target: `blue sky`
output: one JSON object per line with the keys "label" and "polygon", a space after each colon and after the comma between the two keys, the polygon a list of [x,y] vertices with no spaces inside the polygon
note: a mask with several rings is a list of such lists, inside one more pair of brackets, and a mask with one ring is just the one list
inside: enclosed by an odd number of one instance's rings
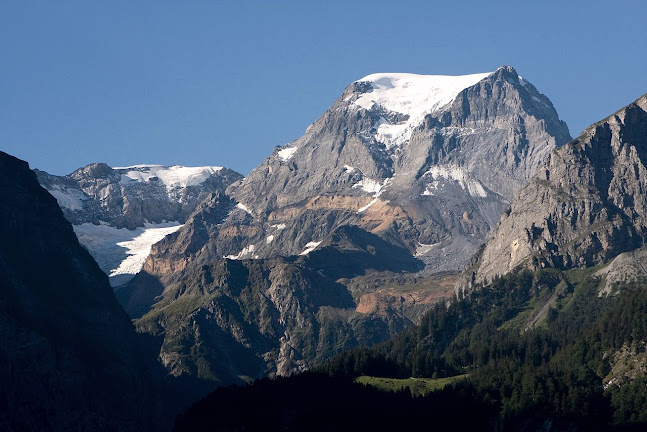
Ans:
{"label": "blue sky", "polygon": [[0,149],[28,161],[32,167],[62,175],[98,160],[116,166],[144,163],[227,166],[246,174],[272,152],[273,148],[300,137],[308,125],[322,114],[350,82],[375,72],[404,72],[428,74],[466,74],[490,71],[508,63],[551,99],[575,137],[586,126],[614,112],[647,91],[647,1],[546,1],[542,2],[502,1],[279,1],[26,1],[8,0],[0,3]]}

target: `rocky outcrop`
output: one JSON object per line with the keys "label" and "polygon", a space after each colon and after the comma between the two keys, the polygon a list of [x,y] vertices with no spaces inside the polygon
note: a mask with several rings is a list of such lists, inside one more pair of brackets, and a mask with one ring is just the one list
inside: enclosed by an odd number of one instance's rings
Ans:
{"label": "rocky outcrop", "polygon": [[65,218],[55,199],[41,187],[27,163],[0,152],[0,294],[0,380],[2,387],[0,398],[0,430],[108,430],[131,431],[157,428],[160,413],[157,398],[152,392],[145,365],[139,357],[138,345],[133,325],[117,302],[106,277],[89,254],[78,242],[70,224]]}
{"label": "rocky outcrop", "polygon": [[356,311],[365,314],[373,314],[379,317],[402,316],[414,323],[418,323],[431,306],[439,302],[443,302],[451,298],[454,291],[454,287],[460,275],[458,272],[445,272],[422,278],[409,275],[400,275],[390,278],[376,275],[367,277],[355,278],[347,284],[357,302]]}
{"label": "rocky outcrop", "polygon": [[587,267],[603,263],[623,252],[630,251],[642,246],[647,236],[647,199],[644,192],[647,188],[647,94],[611,116],[589,127],[576,139],[552,153],[547,161],[506,211],[480,257],[479,262],[470,278],[478,283],[506,273],[519,266],[525,266],[534,269],[547,266],[562,268]]}
{"label": "rocky outcrop", "polygon": [[[379,245],[362,249],[353,243],[343,250],[327,245],[310,256],[248,260],[222,259],[161,280],[142,272],[126,287],[133,291],[124,303],[134,316],[144,313],[143,304],[136,301],[158,284],[161,291],[153,308],[136,321],[138,331],[160,339],[160,359],[170,375],[195,377],[222,385],[270,375],[287,375],[304,370],[344,350],[360,345],[369,345],[386,339],[412,323],[401,313],[385,315],[355,312],[355,302],[348,289],[329,274],[336,270],[338,277],[344,270],[332,265],[327,266],[320,260],[332,257],[338,262],[364,258],[369,263],[361,268],[371,267],[372,251],[376,256],[373,266],[383,269],[397,270],[403,263],[383,263],[380,257],[385,256]],[[348,265],[344,268],[351,274],[354,270]]]}
{"label": "rocky outcrop", "polygon": [[623,253],[619,255],[612,260],[605,266],[594,273],[595,276],[603,280],[602,286],[599,295],[603,296],[617,293],[617,288],[623,286],[640,285],[644,286],[647,282],[647,249],[642,248],[632,251]]}
{"label": "rocky outcrop", "polygon": [[[408,326],[418,317],[423,309],[450,296],[451,292],[422,284],[408,293],[382,293],[375,300],[372,310],[365,310],[368,297],[362,302],[359,298],[365,291],[360,287],[349,288],[348,281],[361,277],[371,277],[374,284],[385,285],[377,279],[386,274],[397,275],[422,269],[422,263],[384,240],[355,226],[343,226],[336,230],[309,252],[298,256],[248,260],[217,259],[213,261],[185,262],[181,267],[155,274],[142,272],[117,293],[128,312],[135,318],[138,331],[159,340],[159,357],[170,375],[194,377],[221,385],[269,375],[288,375],[308,368],[348,348],[382,341]],[[181,242],[181,233],[176,233],[156,247],[161,249],[174,238]],[[433,295],[425,293],[426,289],[434,289]],[[356,310],[357,302],[363,305]]]}

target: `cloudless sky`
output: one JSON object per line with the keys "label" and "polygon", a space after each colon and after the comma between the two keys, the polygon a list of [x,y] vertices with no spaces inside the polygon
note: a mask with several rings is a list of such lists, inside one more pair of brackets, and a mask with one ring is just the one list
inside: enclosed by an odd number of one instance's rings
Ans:
{"label": "cloudless sky", "polygon": [[350,82],[375,72],[401,72],[457,75],[492,71],[502,65],[511,65],[551,100],[573,136],[647,92],[647,1],[578,1],[368,1],[198,1],[97,1],[5,0],[0,2],[0,149],[28,161],[32,167],[61,175],[98,160],[116,166],[148,163],[188,165],[223,165],[246,174],[272,152],[273,148],[298,138],[332,103]]}

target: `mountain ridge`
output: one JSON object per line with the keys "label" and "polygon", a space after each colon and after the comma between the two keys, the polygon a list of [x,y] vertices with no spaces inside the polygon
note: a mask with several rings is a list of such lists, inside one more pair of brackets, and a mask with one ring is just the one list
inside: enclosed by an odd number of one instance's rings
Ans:
{"label": "mountain ridge", "polygon": [[484,249],[472,278],[477,283],[506,273],[521,264],[533,269],[546,266],[560,268],[587,267],[605,262],[621,253],[641,247],[646,237],[647,227],[645,209],[647,204],[641,192],[645,186],[647,155],[647,95],[643,95],[634,102],[585,129],[579,137],[552,153],[542,169],[520,193],[509,209],[504,214],[493,236]]}

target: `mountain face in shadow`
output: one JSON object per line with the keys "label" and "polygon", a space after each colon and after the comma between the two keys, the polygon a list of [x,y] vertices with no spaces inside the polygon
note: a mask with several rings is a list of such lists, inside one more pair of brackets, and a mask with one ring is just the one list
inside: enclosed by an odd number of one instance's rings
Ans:
{"label": "mountain face in shadow", "polygon": [[127,315],[117,302],[104,274],[89,254],[79,243],[70,224],[65,218],[55,199],[41,187],[26,163],[0,151],[0,333],[2,340],[0,347],[0,380],[2,387],[0,398],[0,430],[107,430],[134,431],[153,428],[159,415],[147,370],[142,360],[138,358],[138,344],[134,328]]}

